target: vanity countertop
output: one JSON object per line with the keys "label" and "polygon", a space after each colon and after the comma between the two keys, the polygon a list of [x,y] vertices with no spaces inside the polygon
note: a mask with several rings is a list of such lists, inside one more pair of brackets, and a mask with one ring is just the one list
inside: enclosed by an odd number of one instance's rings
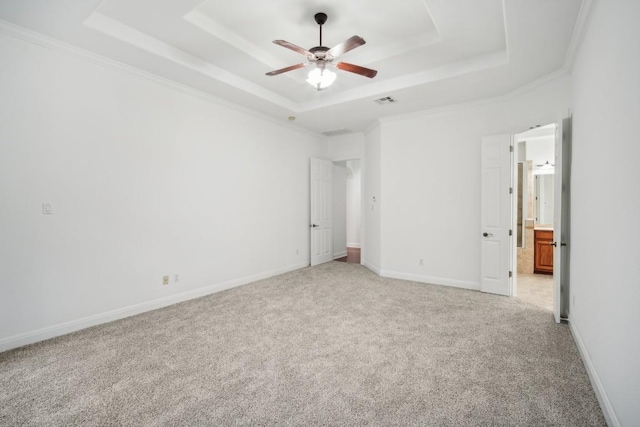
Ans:
{"label": "vanity countertop", "polygon": [[536,225],[534,228],[534,230],[540,230],[549,231],[553,231],[553,226],[543,225]]}

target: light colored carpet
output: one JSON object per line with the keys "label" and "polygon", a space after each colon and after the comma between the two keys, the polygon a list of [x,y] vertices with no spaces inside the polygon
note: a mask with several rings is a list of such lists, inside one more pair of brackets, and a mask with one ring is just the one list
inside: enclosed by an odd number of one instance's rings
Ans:
{"label": "light colored carpet", "polygon": [[573,426],[606,425],[567,325],[554,324],[550,312],[515,299],[438,286],[380,278],[359,265],[333,262],[280,276],[0,354],[0,425],[387,425],[482,425]]}

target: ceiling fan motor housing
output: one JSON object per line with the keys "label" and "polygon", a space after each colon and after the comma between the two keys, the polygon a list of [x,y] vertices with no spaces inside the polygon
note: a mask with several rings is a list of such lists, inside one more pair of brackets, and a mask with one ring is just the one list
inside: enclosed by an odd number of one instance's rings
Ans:
{"label": "ceiling fan motor housing", "polygon": [[318,25],[323,25],[327,20],[327,15],[324,13],[319,12],[321,13],[316,13],[314,17],[315,17],[315,20]]}
{"label": "ceiling fan motor housing", "polygon": [[326,57],[326,53],[329,49],[328,47],[322,46],[317,46],[310,49],[309,50],[314,56],[315,57],[309,59],[312,60],[328,60],[330,59]]}

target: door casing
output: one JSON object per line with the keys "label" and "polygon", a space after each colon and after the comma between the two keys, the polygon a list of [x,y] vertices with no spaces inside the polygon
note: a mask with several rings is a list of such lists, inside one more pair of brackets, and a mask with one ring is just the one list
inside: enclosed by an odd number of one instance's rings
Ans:
{"label": "door casing", "polygon": [[[570,141],[571,119],[562,117],[555,122],[556,129],[554,149],[555,153],[554,161],[555,166],[554,195],[554,241],[556,245],[554,249],[553,298],[553,310],[554,320],[558,323],[568,315],[567,310],[569,298],[568,263],[568,227],[569,217],[568,204],[569,196],[568,192],[569,188]],[[518,159],[518,144],[514,144],[514,153],[511,166],[513,187],[512,212],[511,226],[514,231],[517,227],[517,162],[513,159]],[[517,296],[517,249],[514,235],[511,241],[511,266],[513,272],[511,280],[511,296]]]}

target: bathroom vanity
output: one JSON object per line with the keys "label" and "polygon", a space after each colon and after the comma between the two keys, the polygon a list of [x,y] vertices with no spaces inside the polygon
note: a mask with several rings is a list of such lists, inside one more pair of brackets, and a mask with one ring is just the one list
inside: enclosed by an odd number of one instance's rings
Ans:
{"label": "bathroom vanity", "polygon": [[553,274],[553,254],[554,248],[551,244],[553,243],[553,229],[549,227],[536,227],[534,230],[534,273],[539,274]]}

